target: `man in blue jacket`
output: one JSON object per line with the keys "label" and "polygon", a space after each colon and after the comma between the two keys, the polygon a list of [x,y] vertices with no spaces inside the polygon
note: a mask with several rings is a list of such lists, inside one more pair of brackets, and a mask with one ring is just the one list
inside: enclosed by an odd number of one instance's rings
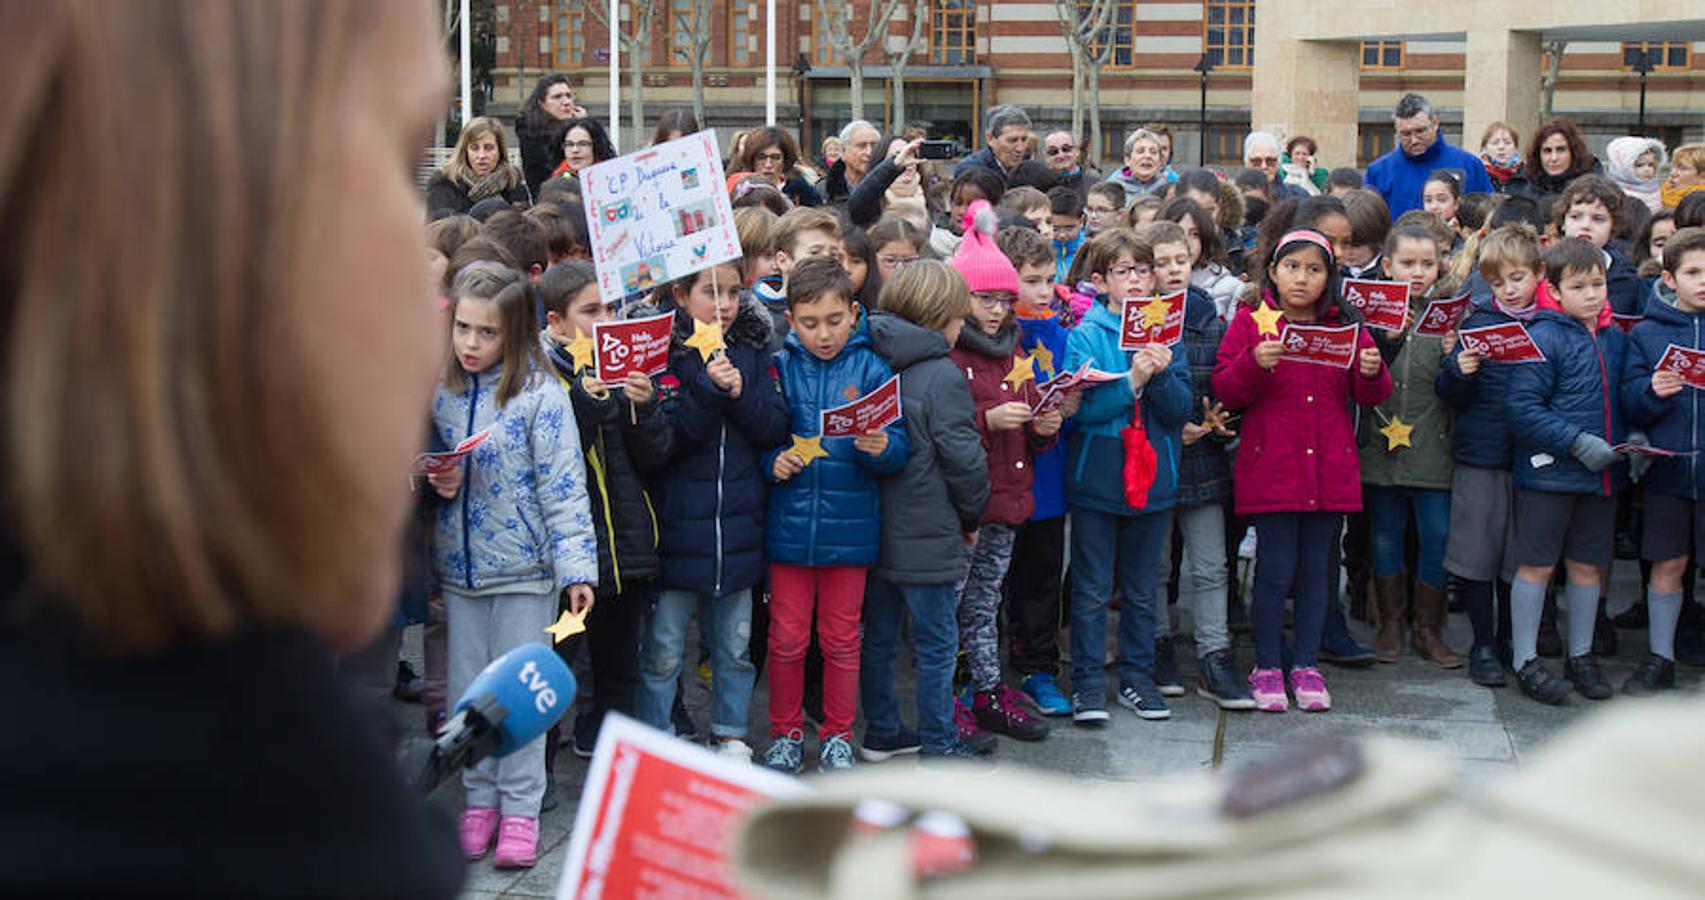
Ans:
{"label": "man in blue jacket", "polygon": [[1394,118],[1398,146],[1372,163],[1367,170],[1366,184],[1384,197],[1394,221],[1405,212],[1422,207],[1421,197],[1424,184],[1431,173],[1439,169],[1456,169],[1464,173],[1463,193],[1494,191],[1480,158],[1471,153],[1447,143],[1439,131],[1439,120],[1430,103],[1420,94],[1406,93],[1395,107]]}

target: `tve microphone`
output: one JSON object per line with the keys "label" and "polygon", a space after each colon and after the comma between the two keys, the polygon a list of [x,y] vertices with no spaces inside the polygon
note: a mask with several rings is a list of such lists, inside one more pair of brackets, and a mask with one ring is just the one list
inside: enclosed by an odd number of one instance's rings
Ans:
{"label": "tve microphone", "polygon": [[453,706],[452,714],[433,743],[404,749],[404,771],[422,791],[431,792],[446,775],[490,756],[503,757],[539,738],[566,713],[574,698],[577,683],[567,665],[546,644],[529,642],[502,655],[480,672]]}

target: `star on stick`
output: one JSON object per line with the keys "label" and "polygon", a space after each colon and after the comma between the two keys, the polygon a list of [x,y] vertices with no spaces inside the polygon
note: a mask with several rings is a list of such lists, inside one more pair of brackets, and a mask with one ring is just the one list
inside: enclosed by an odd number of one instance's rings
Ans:
{"label": "star on stick", "polygon": [[804,437],[799,435],[791,435],[792,443],[786,452],[796,456],[804,465],[808,466],[817,458],[827,457],[828,453],[821,447],[821,436]]}
{"label": "star on stick", "polygon": [[1144,327],[1161,327],[1165,325],[1170,306],[1158,296],[1140,308],[1144,318]]}
{"label": "star on stick", "polygon": [[715,352],[726,349],[721,327],[714,323],[707,323],[694,320],[694,334],[684,341],[685,345],[698,350],[703,361],[708,362]]}
{"label": "star on stick", "polygon": [[574,372],[579,372],[595,366],[595,347],[592,337],[576,329],[574,339],[565,345],[565,349],[571,358]]}
{"label": "star on stick", "polygon": [[1011,386],[1013,390],[1019,390],[1025,381],[1033,381],[1035,373],[1030,361],[1023,357],[1014,356],[1011,368],[1003,380],[1007,384]]}
{"label": "star on stick", "polygon": [[586,632],[585,617],[584,613],[578,616],[568,610],[564,610],[558,620],[543,630],[552,636],[554,644],[560,643],[571,636]]}
{"label": "star on stick", "polygon": [[1388,424],[1378,431],[1388,440],[1388,453],[1400,447],[1414,447],[1411,441],[1412,425],[1404,423],[1400,417],[1394,416]]}
{"label": "star on stick", "polygon": [[1038,341],[1030,351],[1031,358],[1036,361],[1046,375],[1051,377],[1054,373],[1054,366],[1053,355],[1046,345]]}
{"label": "star on stick", "polygon": [[1252,315],[1258,326],[1258,336],[1269,335],[1276,337],[1280,336],[1279,323],[1283,315],[1278,309],[1267,306],[1263,303],[1258,306]]}

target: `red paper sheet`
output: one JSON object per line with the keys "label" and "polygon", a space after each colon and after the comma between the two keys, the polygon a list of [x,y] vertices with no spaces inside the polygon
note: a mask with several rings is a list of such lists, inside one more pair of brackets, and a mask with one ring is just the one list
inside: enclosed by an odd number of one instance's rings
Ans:
{"label": "red paper sheet", "polygon": [[1509,363],[1536,362],[1545,360],[1544,354],[1534,343],[1523,325],[1518,322],[1508,322],[1502,324],[1460,332],[1459,337],[1465,348],[1477,351],[1488,359]]}
{"label": "red paper sheet", "polygon": [[850,403],[821,411],[819,434],[823,437],[853,437],[885,427],[902,419],[902,406],[899,388],[899,376],[895,375],[876,389]]}
{"label": "red paper sheet", "polygon": [[1441,337],[1458,326],[1472,311],[1472,296],[1466,293],[1454,298],[1434,300],[1428,305],[1414,331],[1415,335]]}
{"label": "red paper sheet", "polygon": [[1396,282],[1356,279],[1346,279],[1343,283],[1343,294],[1346,301],[1361,312],[1370,327],[1391,331],[1401,331],[1407,325],[1409,284],[1405,282]]}
{"label": "red paper sheet", "polygon": [[1615,324],[1625,332],[1631,332],[1635,325],[1644,320],[1643,316],[1635,315],[1613,314],[1613,319]]}
{"label": "red paper sheet", "polygon": [[597,377],[607,385],[614,385],[624,380],[629,372],[638,371],[648,375],[657,375],[667,369],[674,316],[671,312],[640,319],[598,323],[593,328]]}
{"label": "red paper sheet", "polygon": [[1338,326],[1317,326],[1286,324],[1280,339],[1284,345],[1281,360],[1340,368],[1349,368],[1357,356],[1358,324]]}
{"label": "red paper sheet", "polygon": [[1674,371],[1681,375],[1685,384],[1694,388],[1705,389],[1705,352],[1669,344],[1656,366],[1655,371]]}
{"label": "red paper sheet", "polygon": [[1185,314],[1186,292],[1179,292],[1157,299],[1166,306],[1164,323],[1157,325],[1147,323],[1145,311],[1157,298],[1129,298],[1123,301],[1121,317],[1122,323],[1120,346],[1122,350],[1133,350],[1145,344],[1157,343],[1169,346],[1175,345],[1181,340]]}
{"label": "red paper sheet", "polygon": [[411,474],[421,476],[445,473],[456,469],[464,458],[470,454],[489,437],[491,429],[487,428],[466,438],[450,451],[434,453],[424,453],[417,456],[411,467]]}

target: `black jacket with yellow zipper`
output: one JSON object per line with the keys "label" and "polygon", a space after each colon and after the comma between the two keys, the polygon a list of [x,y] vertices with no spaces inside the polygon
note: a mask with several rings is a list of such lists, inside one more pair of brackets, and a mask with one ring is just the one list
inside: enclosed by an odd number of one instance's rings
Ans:
{"label": "black jacket with yellow zipper", "polygon": [[541,332],[541,346],[556,371],[569,388],[586,465],[588,496],[597,539],[599,573],[598,598],[616,597],[639,582],[656,579],[661,571],[658,553],[658,528],[655,513],[645,486],[645,477],[661,469],[671,456],[673,439],[661,405],[656,398],[642,407],[633,406],[619,385],[610,387],[601,398],[588,392],[585,381],[593,374],[590,367],[577,374],[569,353],[546,332]]}

